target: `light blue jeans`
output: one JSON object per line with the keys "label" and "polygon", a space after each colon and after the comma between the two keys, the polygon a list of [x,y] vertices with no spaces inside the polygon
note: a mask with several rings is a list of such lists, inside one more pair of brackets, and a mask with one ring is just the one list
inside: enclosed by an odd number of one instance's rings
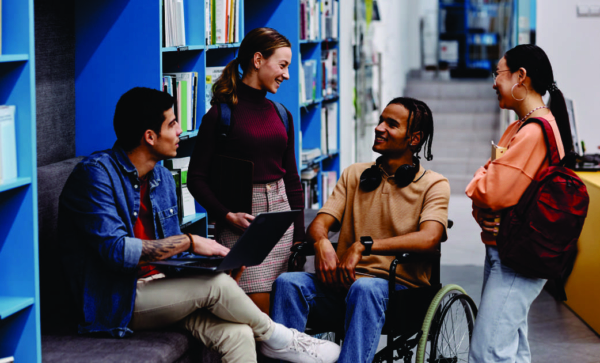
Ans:
{"label": "light blue jeans", "polygon": [[486,255],[482,295],[471,344],[469,359],[469,363],[490,362],[502,363],[523,362],[531,362],[531,356],[527,336],[527,318],[530,306],[540,293],[546,283],[546,279],[528,278],[518,273],[501,263],[496,246],[486,246]]}
{"label": "light blue jeans", "polygon": [[[312,322],[316,320],[331,327],[340,326],[344,323],[345,335],[338,363],[371,363],[374,357],[385,320],[385,313],[388,302],[388,281],[380,278],[361,278],[354,282],[347,293],[343,291],[336,291],[326,286],[313,274],[302,272],[283,273],[278,277],[273,285],[271,315],[272,320],[300,331],[304,331],[310,313]],[[401,285],[396,285],[396,290],[407,289]]]}

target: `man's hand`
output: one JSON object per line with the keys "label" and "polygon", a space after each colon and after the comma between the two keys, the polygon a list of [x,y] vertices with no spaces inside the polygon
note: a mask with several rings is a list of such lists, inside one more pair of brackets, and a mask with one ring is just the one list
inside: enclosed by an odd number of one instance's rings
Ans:
{"label": "man's hand", "polygon": [[315,268],[318,279],[327,285],[332,286],[337,285],[339,282],[337,274],[337,268],[339,261],[336,253],[331,243],[328,239],[322,239],[314,244],[315,254]]}
{"label": "man's hand", "polygon": [[194,250],[193,248],[194,254],[208,256],[226,256],[230,249],[226,247],[211,239],[209,239],[195,235],[191,235],[193,238]]}
{"label": "man's hand", "polygon": [[355,270],[356,266],[360,261],[362,257],[362,253],[365,248],[360,242],[355,242],[343,255],[339,264],[338,271],[338,276],[339,280],[343,286],[347,289],[349,289],[353,282],[356,281]]}
{"label": "man's hand", "polygon": [[245,230],[255,218],[255,217],[249,214],[245,213],[234,213],[230,212],[226,215],[226,219],[230,226],[239,231],[245,231]]}
{"label": "man's hand", "polygon": [[493,212],[488,209],[479,209],[477,216],[477,222],[481,227],[483,232],[490,234],[490,237],[495,239],[496,235],[499,231],[500,219],[501,215],[500,212]]}

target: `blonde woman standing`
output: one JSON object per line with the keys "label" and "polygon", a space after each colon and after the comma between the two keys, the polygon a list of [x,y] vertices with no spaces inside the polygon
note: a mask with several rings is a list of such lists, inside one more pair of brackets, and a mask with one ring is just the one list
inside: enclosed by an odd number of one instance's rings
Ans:
{"label": "blonde woman standing", "polygon": [[[294,130],[292,116],[287,110],[288,125],[287,130],[273,103],[266,98],[267,92],[275,94],[284,81],[289,79],[289,67],[292,59],[291,42],[272,28],[258,28],[249,32],[241,43],[237,57],[226,66],[221,76],[213,87],[212,107],[202,120],[188,172],[188,187],[193,196],[217,221],[217,241],[228,247],[232,246],[258,213],[304,208],[303,195],[295,157]],[[287,270],[287,262],[293,242],[304,241],[304,218],[302,213],[261,265],[246,269],[239,283],[242,288],[263,312],[269,313],[269,301],[272,283],[279,275]],[[251,214],[238,210],[231,210],[222,203],[211,184],[211,166],[218,154],[249,161],[254,164]],[[217,136],[220,125],[218,104],[227,104],[231,110],[231,125],[226,138],[220,140]]]}

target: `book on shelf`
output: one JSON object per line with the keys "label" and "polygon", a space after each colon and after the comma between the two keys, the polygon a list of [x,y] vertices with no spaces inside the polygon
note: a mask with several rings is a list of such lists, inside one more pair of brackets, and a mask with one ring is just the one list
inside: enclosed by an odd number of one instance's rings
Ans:
{"label": "book on shelf", "polygon": [[319,23],[320,3],[315,0],[300,0],[300,40],[317,40],[319,33]]}
{"label": "book on shelf", "polygon": [[299,77],[300,89],[300,102],[305,103],[316,99],[316,89],[317,67],[317,63],[314,59],[310,59],[303,62],[301,66],[301,77]]}
{"label": "book on shelf", "polygon": [[9,105],[0,106],[0,183],[12,180],[17,178],[17,151],[16,144],[15,121],[16,106]]}
{"label": "book on shelf", "polygon": [[303,149],[301,153],[301,159],[302,163],[309,163],[313,161],[317,157],[321,156],[321,149],[319,148],[313,148],[311,149]]}
{"label": "book on shelf", "polygon": [[305,202],[305,208],[310,209],[312,208],[315,209],[319,207],[318,192],[318,168],[309,168],[301,172],[301,179],[303,190]]}
{"label": "book on shelf", "polygon": [[331,102],[329,103],[325,103],[326,113],[326,128],[327,146],[328,154],[338,150],[338,102]]}
{"label": "book on shelf", "polygon": [[337,183],[337,171],[322,171],[321,176],[323,181],[321,182],[323,194],[322,195],[322,200],[323,206],[328,198],[332,193]]}
{"label": "book on shelf", "polygon": [[164,39],[164,47],[182,46],[186,46],[185,27],[184,7],[183,0],[164,0],[163,9]]}
{"label": "book on shelf", "polygon": [[322,97],[330,96],[338,95],[338,64],[337,49],[330,49],[322,52],[322,57],[321,61],[322,71]]}
{"label": "book on shelf", "polygon": [[178,200],[178,211],[180,223],[181,223],[184,217],[190,216],[196,214],[195,201],[187,187],[187,180],[190,157],[167,159],[163,162],[165,167],[171,171],[175,181]]}
{"label": "book on shelf", "polygon": [[239,34],[240,0],[205,0],[206,16],[206,45],[233,43],[239,41]]}
{"label": "book on shelf", "polygon": [[175,112],[178,119],[184,132],[191,131],[196,129],[197,90],[198,78],[198,72],[179,72],[175,73],[167,73],[163,75],[163,81],[166,77],[167,81],[162,83],[168,83],[168,76],[175,84],[172,88],[176,103]]}
{"label": "book on shelf", "polygon": [[226,66],[217,66],[215,67],[206,67],[205,91],[205,110],[207,113],[211,106],[212,94],[212,88],[214,84],[218,79],[221,75],[225,67]]}
{"label": "book on shelf", "polygon": [[321,25],[321,39],[337,39],[338,20],[339,2],[332,0],[322,0]]}
{"label": "book on shelf", "polygon": [[327,109],[324,105],[322,108],[321,106],[321,119],[320,117],[321,125],[321,135],[320,139],[321,143],[321,150],[322,154],[328,154],[327,137]]}

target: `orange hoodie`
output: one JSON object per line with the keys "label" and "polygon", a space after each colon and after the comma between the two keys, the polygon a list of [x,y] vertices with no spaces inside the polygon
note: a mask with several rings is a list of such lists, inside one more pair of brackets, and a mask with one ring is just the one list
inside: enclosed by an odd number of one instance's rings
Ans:
{"label": "orange hoodie", "polygon": [[[489,159],[485,166],[479,168],[466,189],[466,193],[473,201],[473,215],[477,220],[477,215],[480,209],[489,209],[497,211],[516,205],[523,194],[537,173],[548,166],[548,161],[546,157],[547,149],[541,127],[537,124],[529,124],[520,130],[521,122],[517,120],[509,125],[498,143],[499,146],[508,148],[502,157],[492,162]],[[552,113],[541,117],[548,121],[553,129],[560,157],[564,157],[564,149],[556,121]],[[482,231],[481,236],[484,243],[490,245],[495,245],[495,237],[488,233]]]}

